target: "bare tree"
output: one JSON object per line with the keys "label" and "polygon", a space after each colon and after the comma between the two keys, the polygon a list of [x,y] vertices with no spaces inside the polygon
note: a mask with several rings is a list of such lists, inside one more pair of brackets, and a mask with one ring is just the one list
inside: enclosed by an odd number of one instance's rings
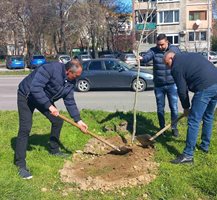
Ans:
{"label": "bare tree", "polygon": [[[137,117],[136,119],[137,113],[136,107],[137,105],[138,89],[139,81],[140,65],[139,52],[140,46],[143,40],[147,39],[147,37],[151,34],[152,34],[156,31],[155,29],[151,31],[147,34],[145,34],[146,28],[147,21],[148,19],[153,13],[155,9],[155,7],[152,1],[150,0],[147,1],[148,5],[147,10],[144,16],[145,16],[145,18],[140,14],[142,18],[142,22],[144,25],[142,32],[140,36],[140,39],[136,47],[136,56],[138,64],[137,79],[137,84],[134,101],[133,112],[134,119],[133,122],[133,132],[131,140],[132,144],[134,142],[136,131]],[[133,2],[134,4],[134,0],[132,0]],[[144,36],[145,35],[145,38]]]}

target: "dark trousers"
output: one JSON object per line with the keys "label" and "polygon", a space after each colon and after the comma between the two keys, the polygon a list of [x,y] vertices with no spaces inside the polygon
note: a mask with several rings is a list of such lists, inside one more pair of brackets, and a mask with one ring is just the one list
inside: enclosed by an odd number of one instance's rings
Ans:
{"label": "dark trousers", "polygon": [[26,97],[21,94],[18,91],[17,101],[19,117],[19,128],[18,135],[16,140],[15,159],[15,164],[19,167],[25,168],[26,166],[26,160],[25,162],[28,142],[28,137],[29,137],[32,125],[32,118],[35,108],[37,109],[44,115],[49,119],[52,124],[51,128],[50,141],[50,149],[51,153],[57,153],[59,150],[59,142],[60,132],[64,121],[50,114],[49,110],[42,109],[41,107],[37,105],[33,102],[27,101]]}

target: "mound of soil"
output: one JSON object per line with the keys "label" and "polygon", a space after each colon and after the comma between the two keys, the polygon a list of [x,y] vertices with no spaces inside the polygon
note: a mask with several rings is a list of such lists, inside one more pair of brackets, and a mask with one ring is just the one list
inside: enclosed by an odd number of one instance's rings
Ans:
{"label": "mound of soil", "polygon": [[[151,148],[143,148],[138,145],[134,145],[130,147],[132,151],[124,155],[118,155],[112,154],[112,149],[103,144],[95,139],[90,139],[83,151],[78,151],[73,154],[72,161],[67,161],[64,165],[63,169],[60,170],[61,180],[64,182],[72,183],[76,183],[77,188],[84,190],[100,190],[105,191],[120,188],[146,184],[150,182],[155,178],[156,170],[158,166],[153,160],[153,154],[154,150]],[[120,137],[115,137],[107,139],[107,141],[120,147],[126,145]],[[129,140],[125,140],[126,143]]]}

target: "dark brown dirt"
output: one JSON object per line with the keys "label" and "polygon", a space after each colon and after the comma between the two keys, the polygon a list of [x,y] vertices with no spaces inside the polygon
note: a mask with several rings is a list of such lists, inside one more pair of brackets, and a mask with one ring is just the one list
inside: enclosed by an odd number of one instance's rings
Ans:
{"label": "dark brown dirt", "polygon": [[[100,190],[104,191],[113,189],[147,184],[152,181],[155,177],[158,165],[153,160],[154,148],[143,148],[140,146],[134,145],[130,147],[132,151],[124,155],[116,155],[112,154],[112,150],[103,144],[92,138],[85,147],[83,151],[77,151],[73,156],[72,161],[67,161],[64,166],[62,170],[60,170],[61,180],[64,182],[76,183],[77,187],[82,190]],[[107,140],[110,141],[109,142],[120,147],[126,145],[122,141],[120,137],[114,137]]]}

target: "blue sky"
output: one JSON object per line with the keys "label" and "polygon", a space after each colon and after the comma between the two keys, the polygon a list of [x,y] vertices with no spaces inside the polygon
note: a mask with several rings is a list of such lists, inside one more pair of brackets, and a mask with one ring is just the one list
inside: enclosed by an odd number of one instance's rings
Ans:
{"label": "blue sky", "polygon": [[119,3],[129,5],[128,11],[126,12],[131,12],[132,8],[132,0],[118,0],[118,2],[121,2]]}
{"label": "blue sky", "polygon": [[123,3],[132,3],[132,0],[119,0]]}

